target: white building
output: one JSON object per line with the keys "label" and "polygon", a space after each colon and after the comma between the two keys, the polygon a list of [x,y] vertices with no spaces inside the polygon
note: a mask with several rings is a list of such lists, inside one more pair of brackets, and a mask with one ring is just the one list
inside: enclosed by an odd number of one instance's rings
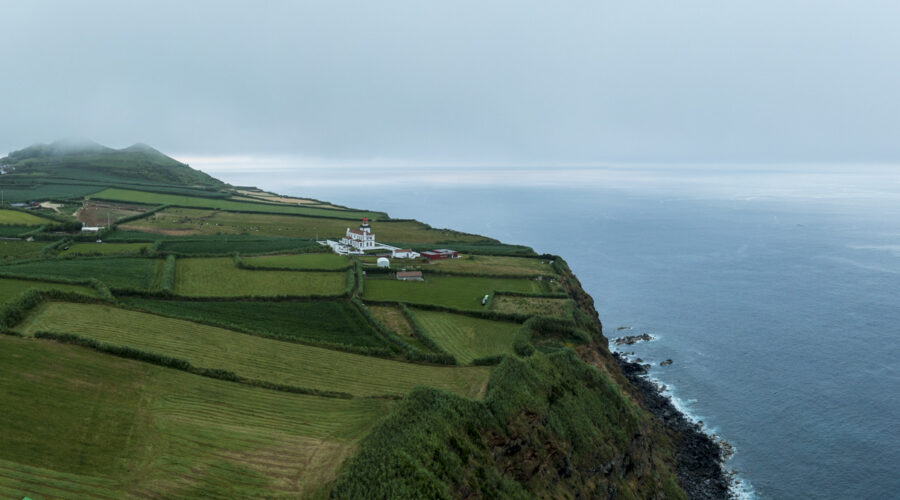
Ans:
{"label": "white building", "polygon": [[359,229],[355,229],[347,228],[345,237],[340,240],[340,244],[358,251],[363,251],[376,248],[375,236],[371,231],[367,218],[364,218],[362,223]]}
{"label": "white building", "polygon": [[382,268],[389,268],[390,266],[390,260],[384,257],[381,257],[377,259],[377,267]]}
{"label": "white building", "polygon": [[397,258],[412,259],[417,258],[421,255],[417,252],[413,251],[410,249],[394,249],[392,252],[392,258]]}

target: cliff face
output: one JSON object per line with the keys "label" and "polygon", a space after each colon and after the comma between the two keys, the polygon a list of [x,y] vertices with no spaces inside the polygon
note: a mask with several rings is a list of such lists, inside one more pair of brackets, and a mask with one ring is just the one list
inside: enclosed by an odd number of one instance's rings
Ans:
{"label": "cliff face", "polygon": [[478,402],[428,388],[415,391],[363,442],[359,453],[351,460],[331,491],[334,498],[353,498],[364,496],[463,498],[531,498],[688,498],[679,483],[677,455],[681,434],[668,428],[642,406],[644,396],[628,381],[609,350],[592,300],[562,259],[555,257],[554,265],[569,296],[576,302],[575,328],[589,333],[592,342],[570,347],[537,334],[531,341],[537,348],[526,359],[506,357],[493,373],[485,399]]}

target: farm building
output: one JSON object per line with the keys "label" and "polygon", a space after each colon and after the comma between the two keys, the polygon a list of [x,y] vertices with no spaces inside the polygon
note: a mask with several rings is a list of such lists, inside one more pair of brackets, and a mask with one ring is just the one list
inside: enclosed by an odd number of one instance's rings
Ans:
{"label": "farm building", "polygon": [[459,258],[458,252],[453,250],[447,249],[437,249],[435,250],[422,252],[421,255],[431,260],[438,260],[455,258]]}
{"label": "farm building", "polygon": [[399,258],[410,259],[419,258],[420,254],[410,249],[393,249],[392,252],[392,258]]}
{"label": "farm building", "polygon": [[358,251],[362,251],[375,248],[375,235],[371,231],[367,218],[364,218],[362,223],[359,229],[355,229],[347,228],[345,237],[340,240],[340,244]]}
{"label": "farm building", "polygon": [[396,273],[396,277],[398,280],[409,281],[424,281],[424,279],[421,271],[402,271]]}
{"label": "farm building", "polygon": [[390,262],[388,258],[384,257],[379,257],[377,260],[377,267],[382,268],[389,268],[390,266]]}

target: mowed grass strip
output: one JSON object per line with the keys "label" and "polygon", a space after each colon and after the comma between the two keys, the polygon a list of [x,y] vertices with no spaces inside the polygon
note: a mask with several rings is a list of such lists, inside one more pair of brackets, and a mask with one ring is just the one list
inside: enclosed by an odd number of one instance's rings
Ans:
{"label": "mowed grass strip", "polygon": [[[244,213],[173,207],[119,226],[120,230],[132,230],[170,235],[226,235],[233,234],[329,239],[338,239],[344,236],[347,228],[357,228],[361,221],[285,215]],[[408,244],[437,244],[448,241],[483,242],[496,242],[492,239],[445,229],[435,229],[416,221],[387,221],[372,222],[372,229],[378,241]]]}
{"label": "mowed grass strip", "polygon": [[276,302],[244,301],[190,301],[160,300],[135,297],[125,297],[120,299],[122,303],[158,314],[177,317],[195,321],[216,323],[220,326],[314,342],[323,342],[363,347],[386,347],[373,328],[356,308],[344,301]]}
{"label": "mowed grass strip", "polygon": [[499,294],[493,297],[490,310],[495,312],[515,314],[543,315],[561,317],[570,317],[573,313],[573,303],[571,299],[563,298],[530,297],[520,296],[510,296]]}
{"label": "mowed grass strip", "polygon": [[536,293],[544,291],[543,282],[526,279],[470,277],[442,276],[433,276],[426,273],[424,282],[404,281],[387,278],[367,279],[364,288],[364,299],[371,300],[404,302],[412,304],[430,304],[466,310],[483,310],[482,299],[485,295],[499,290],[515,292]]}
{"label": "mowed grass strip", "polygon": [[178,206],[216,209],[230,211],[260,212],[305,215],[312,215],[324,217],[334,217],[384,219],[388,218],[383,213],[360,211],[336,210],[299,206],[266,204],[235,201],[225,199],[196,197],[140,191],[116,188],[109,188],[93,195],[92,198],[156,205],[174,205]]}
{"label": "mowed grass strip", "polygon": [[341,270],[346,269],[351,266],[352,261],[345,257],[331,253],[317,253],[315,254],[302,254],[242,257],[242,262],[247,265],[255,267],[268,268],[299,269],[334,270]]}
{"label": "mowed grass strip", "polygon": [[38,281],[4,278],[0,278],[0,302],[6,302],[16,297],[30,289],[47,290],[53,289],[68,292],[78,293],[92,297],[96,297],[98,295],[97,291],[90,287],[86,286],[57,283],[53,283]]}
{"label": "mowed grass strip", "polygon": [[94,277],[112,288],[121,288],[148,289],[156,275],[157,269],[162,261],[157,259],[127,258],[110,258],[106,259],[94,258],[76,259],[53,259],[0,266],[0,274],[11,275],[42,279],[88,280]]}
{"label": "mowed grass strip", "polygon": [[149,250],[151,244],[147,243],[74,243],[68,246],[68,250],[61,250],[61,255],[101,255],[124,254],[132,254],[139,253],[143,250]]}
{"label": "mowed grass strip", "polygon": [[515,323],[482,319],[456,314],[415,309],[411,309],[415,320],[428,336],[444,349],[455,356],[461,364],[468,364],[478,358],[503,354],[512,354],[512,344],[516,333],[521,325]]}
{"label": "mowed grass strip", "polygon": [[358,442],[382,415],[389,412],[394,402],[381,399],[337,399],[276,392],[207,378],[108,355],[73,346],[0,336],[0,428],[0,496],[41,498],[206,497],[303,497],[335,478],[344,459],[354,451]]}
{"label": "mowed grass strip", "polygon": [[477,255],[464,255],[457,259],[449,259],[433,261],[426,268],[458,273],[504,276],[528,276],[551,275],[556,274],[548,260],[535,258]]}
{"label": "mowed grass strip", "polygon": [[38,226],[54,222],[52,220],[16,210],[0,209],[0,225],[15,225]]}
{"label": "mowed grass strip", "polygon": [[346,272],[290,272],[240,269],[235,266],[233,258],[188,258],[178,259],[176,265],[175,292],[180,295],[210,297],[273,296],[296,296],[325,295],[336,296],[345,292],[347,281]]}
{"label": "mowed grass strip", "polygon": [[476,398],[483,394],[490,371],[480,367],[450,367],[428,366],[370,357],[304,345],[263,338],[182,320],[95,304],[77,304],[53,302],[40,307],[16,329],[27,335],[40,331],[71,333],[116,345],[125,346],[187,360],[196,367],[227,370],[247,378],[326,391],[346,392],[358,396],[405,394],[417,385],[428,385]]}

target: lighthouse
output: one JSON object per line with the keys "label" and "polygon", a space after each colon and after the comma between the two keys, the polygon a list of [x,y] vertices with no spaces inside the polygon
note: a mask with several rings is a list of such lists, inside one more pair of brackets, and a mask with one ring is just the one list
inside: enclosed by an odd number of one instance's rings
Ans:
{"label": "lighthouse", "polygon": [[370,233],[371,229],[367,217],[364,217],[359,229],[361,231],[365,233]]}

